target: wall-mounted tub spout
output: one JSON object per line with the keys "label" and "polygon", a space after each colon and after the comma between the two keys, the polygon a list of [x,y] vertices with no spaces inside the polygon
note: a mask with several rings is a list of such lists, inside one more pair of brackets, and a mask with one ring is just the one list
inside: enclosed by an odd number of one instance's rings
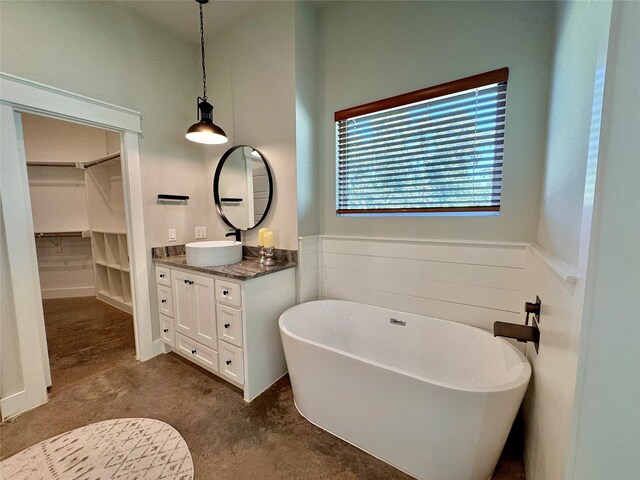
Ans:
{"label": "wall-mounted tub spout", "polygon": [[[537,353],[539,349],[540,333],[538,326],[541,302],[536,296],[536,303],[525,302],[526,320],[525,325],[503,322],[498,321],[494,322],[494,336],[498,336],[502,337],[511,338],[523,343],[529,342],[533,342]],[[528,325],[530,313],[533,319],[531,327]]]}

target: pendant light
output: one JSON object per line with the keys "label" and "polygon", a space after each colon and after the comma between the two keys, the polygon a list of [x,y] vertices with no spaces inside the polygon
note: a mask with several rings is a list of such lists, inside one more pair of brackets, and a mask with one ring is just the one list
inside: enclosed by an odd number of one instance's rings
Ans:
{"label": "pendant light", "polygon": [[204,35],[203,24],[203,4],[207,4],[209,0],[195,0],[199,4],[200,18],[201,50],[202,62],[203,88],[203,96],[197,98],[199,115],[199,121],[190,127],[185,136],[188,140],[199,143],[208,144],[225,144],[228,140],[226,134],[222,129],[213,122],[213,106],[207,100]]}

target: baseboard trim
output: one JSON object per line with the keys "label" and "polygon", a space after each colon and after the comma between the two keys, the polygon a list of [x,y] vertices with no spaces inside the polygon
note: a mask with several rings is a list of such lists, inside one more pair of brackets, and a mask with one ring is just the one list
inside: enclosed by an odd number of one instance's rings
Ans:
{"label": "baseboard trim", "polygon": [[24,412],[29,409],[27,402],[27,394],[26,390],[24,390],[1,399],[0,400],[0,408],[2,415],[2,419],[3,421],[11,417]]}
{"label": "baseboard trim", "polygon": [[41,294],[43,299],[63,298],[78,297],[88,297],[96,295],[96,290],[94,285],[89,287],[78,287],[58,288],[42,289]]}
{"label": "baseboard trim", "polygon": [[129,314],[133,314],[133,307],[116,300],[115,300],[108,296],[98,292],[96,295],[97,299],[106,303],[125,312]]}
{"label": "baseboard trim", "polygon": [[157,339],[153,341],[153,355],[154,357],[161,354],[167,353],[171,350],[169,346],[168,350],[166,347],[168,347],[161,339]]}

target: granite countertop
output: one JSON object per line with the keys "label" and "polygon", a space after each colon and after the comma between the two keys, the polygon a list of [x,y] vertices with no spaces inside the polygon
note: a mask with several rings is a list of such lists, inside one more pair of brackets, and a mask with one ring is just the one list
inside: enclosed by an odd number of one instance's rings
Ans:
{"label": "granite countertop", "polygon": [[252,247],[243,247],[243,261],[234,264],[222,266],[195,266],[186,264],[186,256],[180,246],[173,246],[171,247],[157,247],[152,249],[152,255],[154,263],[181,268],[198,272],[244,281],[292,268],[297,267],[297,252],[293,251],[281,251],[274,255],[275,265],[267,267],[260,264],[258,256],[251,255],[258,250]]}

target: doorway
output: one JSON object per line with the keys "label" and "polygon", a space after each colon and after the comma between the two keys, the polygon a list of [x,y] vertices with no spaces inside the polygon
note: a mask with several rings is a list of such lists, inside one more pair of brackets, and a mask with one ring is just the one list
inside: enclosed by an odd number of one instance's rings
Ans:
{"label": "doorway", "polygon": [[41,292],[52,385],[52,389],[57,390],[135,358],[135,344],[132,310],[131,284],[120,153],[121,142],[120,133],[28,113],[20,113],[21,117]]}
{"label": "doorway", "polygon": [[[141,132],[141,115],[137,112],[8,74],[0,72],[0,134],[2,138],[0,156],[0,190],[1,236],[0,240],[2,313],[0,317],[3,345],[0,353],[2,369],[0,377],[0,411],[4,419],[47,402],[47,386],[51,384],[34,227],[24,145],[21,115],[27,113],[116,132],[120,135],[120,149],[124,212],[131,292],[130,307],[132,312],[136,355],[139,360],[147,360],[164,351],[159,337],[154,341],[150,305],[150,285],[153,279],[149,270],[149,255],[145,239],[142,188],[139,148],[139,136]],[[125,297],[124,285],[122,294],[114,293],[113,297]],[[117,291],[117,280],[113,281]]]}

